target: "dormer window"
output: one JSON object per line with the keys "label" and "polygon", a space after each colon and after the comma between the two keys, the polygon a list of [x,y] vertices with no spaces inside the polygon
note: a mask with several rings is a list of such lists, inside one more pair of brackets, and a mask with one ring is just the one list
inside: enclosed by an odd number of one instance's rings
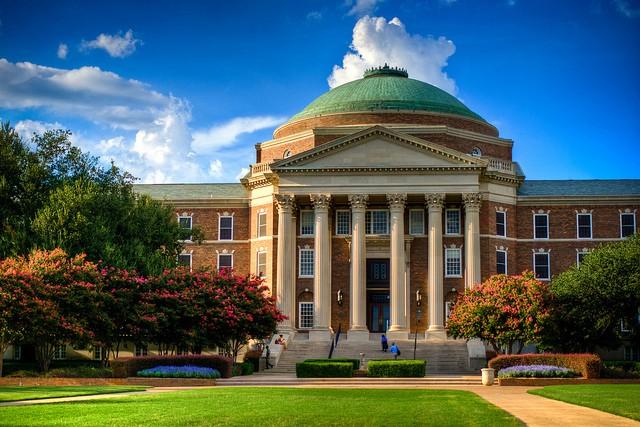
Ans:
{"label": "dormer window", "polygon": [[470,154],[475,157],[480,157],[482,156],[482,152],[479,147],[474,147],[471,151],[471,153]]}
{"label": "dormer window", "polygon": [[287,149],[286,149],[283,154],[283,158],[285,159],[291,156],[291,150]]}

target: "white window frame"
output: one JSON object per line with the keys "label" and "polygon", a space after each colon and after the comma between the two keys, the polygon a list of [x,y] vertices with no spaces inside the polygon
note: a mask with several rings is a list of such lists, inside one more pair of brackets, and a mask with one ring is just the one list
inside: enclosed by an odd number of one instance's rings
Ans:
{"label": "white window frame", "polygon": [[[298,273],[298,278],[313,278],[315,273],[315,249],[311,248],[299,248]],[[311,264],[312,274],[303,274],[302,264],[303,266],[303,255],[302,257],[303,252],[311,252]]]}
{"label": "white window frame", "polygon": [[[219,215],[218,222],[218,240],[221,241],[233,241],[234,233],[234,217],[231,215]],[[222,231],[221,226],[222,218],[231,218],[231,238],[229,239],[223,239],[222,236]]]}
{"label": "white window frame", "polygon": [[[463,265],[462,258],[462,248],[445,248],[444,259],[444,269],[445,273],[444,278],[462,278]],[[449,256],[447,255],[451,252],[453,253],[458,252],[458,257],[460,268],[459,274],[449,273],[448,268],[448,262]]]}
{"label": "white window frame", "polygon": [[[497,249],[496,252],[496,273],[499,274],[508,274],[508,251],[506,250]],[[505,272],[503,273],[499,273],[498,270],[497,253],[499,252],[504,253],[504,257],[505,263],[504,261],[505,268]]]}
{"label": "white window frame", "polygon": [[576,254],[576,265],[579,267],[581,263],[580,260],[580,255],[584,255],[585,256],[589,254],[591,252],[587,251],[578,251]]}
{"label": "white window frame", "polygon": [[[534,213],[533,216],[533,238],[536,240],[548,240],[550,235],[550,233],[549,214],[545,213]],[[537,216],[542,216],[546,217],[546,237],[537,237],[536,232],[536,217],[539,217]]]}
{"label": "white window frame", "polygon": [[[496,236],[503,237],[507,237],[507,212],[505,211],[496,211]],[[497,216],[499,215],[502,214],[503,218],[503,220],[504,234],[498,234],[498,227]]]}
{"label": "white window frame", "polygon": [[[256,232],[258,238],[264,237],[268,235],[268,232],[267,227],[268,229],[267,213],[265,212],[259,212],[257,216],[257,228]],[[264,218],[264,223],[261,227],[261,219]],[[264,227],[264,233],[260,232],[262,227]]]}
{"label": "white window frame", "polygon": [[635,212],[621,212],[620,215],[620,238],[625,238],[630,237],[628,236],[623,236],[622,227],[623,226],[622,222],[622,218],[624,215],[628,215],[632,216],[633,220],[633,231],[631,235],[629,235],[631,236],[635,234],[637,229],[636,219],[636,215]]}
{"label": "white window frame", "polygon": [[[593,239],[593,231],[592,233],[593,225],[593,221],[592,214],[590,213],[577,213],[576,216],[576,235],[577,239],[584,240],[589,240]],[[589,218],[589,237],[580,237],[580,229],[579,220],[580,216],[588,216]]]}
{"label": "white window frame", "polygon": [[[445,235],[453,236],[457,236],[461,235],[462,231],[462,222],[461,209],[459,208],[446,208],[445,211]],[[457,212],[458,222],[458,231],[456,232],[449,232],[449,217],[448,213],[450,212]]]}
{"label": "white window frame", "polygon": [[[300,236],[315,236],[315,215],[313,210],[300,210],[300,219],[299,230]],[[303,233],[304,219],[305,214],[306,215],[310,215],[312,219],[311,223],[312,231],[311,233]]]}
{"label": "white window frame", "polygon": [[[351,215],[351,211],[347,209],[338,209],[335,213],[335,234],[339,236],[346,236],[351,235],[351,222],[352,220]],[[346,213],[348,219],[347,232],[348,233],[341,233],[339,229],[339,223],[338,216],[342,213]]]}
{"label": "white window frame", "polygon": [[[550,281],[552,276],[551,271],[551,266],[550,253],[551,252],[548,251],[544,252],[537,252],[533,253],[533,268],[534,276],[535,274],[537,280],[544,281]],[[542,278],[538,277],[536,269],[536,256],[538,255],[546,255],[547,257],[547,267],[548,277],[546,278]]]}
{"label": "white window frame", "polygon": [[[232,253],[218,253],[217,256],[217,270],[218,272],[221,271],[221,268],[228,268],[232,270],[233,270],[234,260],[234,254]],[[231,265],[230,267],[228,266],[221,267],[220,262],[220,257],[223,256],[227,256],[231,257]]]}
{"label": "white window frame", "polygon": [[[409,212],[409,234],[412,235],[424,235],[425,233],[425,210],[423,209],[410,209]],[[416,232],[417,231],[413,230],[414,227],[413,214],[417,212],[420,213],[422,218],[420,230]]]}
{"label": "white window frame", "polygon": [[[192,230],[193,228],[193,216],[191,215],[178,215],[178,223],[181,229],[186,230]],[[183,227],[179,224],[181,219],[189,219],[189,227]],[[191,235],[184,241],[192,241],[192,235]]]}
{"label": "white window frame", "polygon": [[66,344],[61,344],[63,345],[56,345],[54,349],[53,356],[53,360],[65,360],[66,358]]}
{"label": "white window frame", "polygon": [[631,332],[631,327],[626,323],[624,319],[620,319],[620,332],[624,333]]}
{"label": "white window frame", "polygon": [[137,357],[141,357],[148,356],[148,346],[146,345],[137,345],[136,343],[134,350],[134,356]]}
{"label": "white window frame", "polygon": [[[259,277],[263,278],[267,277],[266,269],[267,267],[267,251],[265,250],[261,250],[256,252],[256,274],[260,276]],[[262,271],[260,268],[260,256],[264,254],[264,268]]]}
{"label": "white window frame", "polygon": [[[299,302],[298,316],[299,322],[298,328],[303,329],[312,329],[314,322],[314,314],[315,308],[313,302]],[[303,316],[303,306],[311,306],[310,326],[303,323],[303,318],[308,320],[309,315]]]}
{"label": "white window frame", "polygon": [[102,360],[102,357],[104,353],[107,353],[107,359],[108,357],[108,350],[104,347],[100,346],[96,346],[93,350],[93,360]]}
{"label": "white window frame", "polygon": [[[389,235],[390,225],[390,211],[387,209],[370,209],[365,212],[365,235]],[[373,233],[374,225],[373,216],[374,218],[374,212],[384,212],[386,215],[386,228],[384,233]],[[369,215],[369,221],[367,225],[367,215]]]}
{"label": "white window frame", "polygon": [[188,256],[189,258],[189,270],[192,271],[192,265],[193,257],[191,253],[181,253],[177,255],[177,262],[178,266],[182,266],[179,261],[180,260],[180,256]]}

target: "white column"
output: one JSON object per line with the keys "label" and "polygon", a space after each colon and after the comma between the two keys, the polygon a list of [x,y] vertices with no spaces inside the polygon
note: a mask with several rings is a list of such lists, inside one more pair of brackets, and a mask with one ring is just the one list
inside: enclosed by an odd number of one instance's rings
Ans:
{"label": "white column", "polygon": [[369,332],[366,325],[366,245],[365,224],[366,206],[368,199],[368,195],[349,195],[349,201],[351,205],[352,222],[351,259],[350,302],[350,327],[348,333],[348,340],[353,341],[369,341]]}
{"label": "white column", "polygon": [[443,281],[444,271],[443,262],[442,221],[442,211],[444,203],[444,194],[433,193],[425,195],[426,203],[428,207],[428,285],[429,289],[428,296],[428,310],[429,326],[426,335],[426,339],[446,339],[446,333],[444,327],[444,314]]}
{"label": "white column", "polygon": [[296,207],[294,203],[292,207],[292,214],[290,226],[290,235],[291,235],[289,252],[291,261],[289,271],[290,282],[292,285],[292,295],[290,303],[291,317],[291,324],[295,332],[296,328],[296,320],[298,316],[297,291],[296,258],[297,260],[297,237],[296,214]]}
{"label": "white column", "polygon": [[390,278],[390,326],[387,332],[388,339],[408,339],[409,331],[406,322],[406,303],[407,295],[405,295],[405,256],[404,233],[404,209],[406,201],[406,194],[388,194],[387,199],[389,203],[390,211],[390,225],[391,229],[390,248],[391,273]]}
{"label": "white column", "polygon": [[311,194],[311,201],[314,207],[315,218],[314,271],[314,326],[309,335],[309,339],[313,341],[329,341],[331,334],[330,324],[331,308],[331,257],[330,248],[331,238],[329,230],[329,225],[328,214],[331,196],[327,194]]}
{"label": "white column", "polygon": [[479,228],[480,224],[479,217],[479,213],[481,202],[481,197],[479,193],[464,193],[463,198],[465,209],[465,288],[470,289],[481,282],[480,236]]}
{"label": "white column", "polygon": [[292,279],[291,271],[293,268],[293,259],[289,256],[293,238],[291,231],[292,212],[295,201],[294,196],[285,194],[275,194],[274,196],[278,209],[278,231],[276,275],[276,298],[278,307],[281,312],[289,318],[282,321],[278,328],[280,331],[287,332],[293,330],[294,322],[293,324],[292,302],[295,298],[294,291],[295,283]]}

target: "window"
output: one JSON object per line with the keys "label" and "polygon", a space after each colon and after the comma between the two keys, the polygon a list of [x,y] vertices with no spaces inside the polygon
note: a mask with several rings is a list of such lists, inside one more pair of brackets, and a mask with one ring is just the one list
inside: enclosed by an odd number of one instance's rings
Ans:
{"label": "window", "polygon": [[496,211],[496,235],[499,236],[506,237],[506,212],[502,211]]}
{"label": "window", "polygon": [[257,252],[257,261],[256,265],[257,265],[256,271],[259,276],[263,278],[266,277],[267,259],[267,252],[265,251],[261,251]]}
{"label": "window", "polygon": [[445,277],[462,277],[461,254],[461,248],[445,248]]}
{"label": "window", "polygon": [[314,313],[314,306],[313,302],[299,302],[299,327],[302,329],[309,329],[313,327]]}
{"label": "window", "polygon": [[631,236],[636,233],[636,228],[635,213],[620,213],[620,225],[621,239],[626,237]]}
{"label": "window", "polygon": [[507,251],[503,250],[497,250],[496,253],[496,270],[497,274],[508,274],[507,271]]}
{"label": "window", "polygon": [[219,216],[219,240],[233,240],[233,216]]}
{"label": "window", "polygon": [[135,345],[135,356],[138,357],[147,356],[148,354],[148,349],[146,345]]}
{"label": "window", "polygon": [[93,352],[93,359],[96,360],[103,360],[104,355],[104,359],[108,359],[108,349],[103,347],[94,347]]}
{"label": "window", "polygon": [[478,147],[474,147],[471,151],[471,155],[475,157],[479,157],[482,156],[482,152],[481,151]]}
{"label": "window", "polygon": [[64,345],[59,345],[55,346],[53,355],[53,359],[56,360],[61,360],[66,358],[66,345],[62,344]]}
{"label": "window", "polygon": [[286,149],[283,154],[283,158],[285,159],[291,156],[292,153],[291,152],[289,149]]}
{"label": "window", "polygon": [[635,360],[634,355],[634,351],[633,347],[629,346],[625,346],[624,349],[624,360],[627,361],[631,361]]}
{"label": "window", "polygon": [[192,267],[192,254],[188,253],[183,253],[178,255],[177,262],[178,262],[178,266],[189,267],[190,271]]}
{"label": "window", "polygon": [[220,271],[224,269],[232,269],[233,267],[233,254],[218,254],[218,271]]}
{"label": "window", "polygon": [[314,222],[315,218],[314,213],[315,212],[307,210],[308,211],[300,211],[300,235],[306,236],[310,236],[314,235]]}
{"label": "window", "polygon": [[584,259],[589,253],[590,252],[580,251],[582,252],[577,252],[577,264],[579,267],[582,263]]}
{"label": "window", "polygon": [[409,233],[412,235],[424,235],[424,209],[411,209],[409,213]]}
{"label": "window", "polygon": [[365,224],[366,234],[380,235],[384,235],[389,233],[389,214],[388,210],[371,210],[366,212],[365,217]]}
{"label": "window", "polygon": [[299,258],[299,277],[314,277],[314,249],[300,249]]}
{"label": "window", "polygon": [[631,332],[631,328],[629,324],[625,319],[621,319],[620,322],[620,332],[626,333]]}
{"label": "window", "polygon": [[456,235],[461,234],[460,213],[460,209],[446,209],[445,214],[445,221],[446,223],[445,228],[446,234],[452,235],[450,234]]}
{"label": "window", "polygon": [[536,277],[541,280],[550,280],[549,253],[534,253],[534,269]]}
{"label": "window", "polygon": [[267,235],[267,216],[266,212],[259,212],[257,218],[257,237],[263,237]]}
{"label": "window", "polygon": [[179,227],[183,230],[185,239],[189,241],[192,240],[192,236],[191,236],[190,232],[192,229],[192,217],[190,216],[179,216],[178,219]]}
{"label": "window", "polygon": [[22,358],[22,346],[20,345],[14,345],[13,350],[14,354],[13,356],[14,360],[21,360]]}
{"label": "window", "polygon": [[577,214],[577,237],[580,239],[592,239],[592,218],[591,214]]}
{"label": "window", "polygon": [[336,235],[351,235],[351,212],[348,210],[336,210]]}
{"label": "window", "polygon": [[549,235],[548,230],[548,214],[534,214],[534,239],[548,239]]}

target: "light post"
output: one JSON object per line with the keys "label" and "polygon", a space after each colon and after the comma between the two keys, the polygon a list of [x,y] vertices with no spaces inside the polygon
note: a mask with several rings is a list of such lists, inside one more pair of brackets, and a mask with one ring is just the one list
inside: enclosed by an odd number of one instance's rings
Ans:
{"label": "light post", "polygon": [[413,357],[414,361],[416,359],[417,339],[417,332],[419,321],[422,315],[421,304],[422,297],[420,288],[416,292],[416,307],[417,305],[416,313],[414,341],[414,346]]}

